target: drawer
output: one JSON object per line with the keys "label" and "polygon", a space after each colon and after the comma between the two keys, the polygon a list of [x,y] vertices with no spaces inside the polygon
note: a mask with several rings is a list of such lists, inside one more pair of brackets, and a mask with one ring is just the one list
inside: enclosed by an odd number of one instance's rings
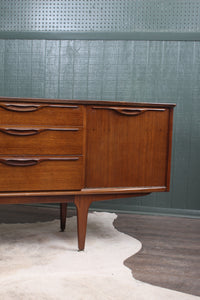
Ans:
{"label": "drawer", "polygon": [[38,157],[30,156],[18,157],[10,156],[4,157],[0,156],[0,191],[35,191],[68,190],[80,190],[83,186],[83,158],[80,156],[60,156],[54,157],[42,156]]}
{"label": "drawer", "polygon": [[33,125],[70,126],[70,125],[75,126],[83,126],[83,107],[80,105],[61,104],[27,103],[22,103],[18,102],[14,103],[9,103],[3,102],[5,103],[0,103],[0,124],[17,125]]}
{"label": "drawer", "polygon": [[83,131],[82,127],[52,127],[50,128],[42,126],[38,127],[34,126],[26,126],[22,127],[16,126],[0,126],[0,154],[3,155],[74,155],[81,155],[83,152]]}

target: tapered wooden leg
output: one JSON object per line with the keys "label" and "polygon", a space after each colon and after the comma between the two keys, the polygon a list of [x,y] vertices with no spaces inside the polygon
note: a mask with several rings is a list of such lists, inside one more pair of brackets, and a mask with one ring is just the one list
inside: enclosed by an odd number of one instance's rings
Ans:
{"label": "tapered wooden leg", "polygon": [[90,197],[84,196],[75,196],[75,198],[74,202],[76,206],[77,210],[77,222],[78,240],[78,247],[80,251],[83,250],[84,250],[85,244],[86,233],[87,225],[88,210],[91,203],[92,203],[92,199]]}
{"label": "tapered wooden leg", "polygon": [[65,229],[66,225],[67,209],[67,203],[60,203],[60,226],[62,233]]}

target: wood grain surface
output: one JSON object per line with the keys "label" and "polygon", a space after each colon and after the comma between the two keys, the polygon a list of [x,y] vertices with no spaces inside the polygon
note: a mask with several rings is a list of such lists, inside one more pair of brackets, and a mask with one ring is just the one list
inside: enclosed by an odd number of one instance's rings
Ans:
{"label": "wood grain surface", "polygon": [[101,187],[124,187],[133,186],[137,187],[142,186],[167,186],[167,172],[169,140],[169,119],[170,113],[169,109],[147,109],[145,108],[141,109],[129,107],[119,108],[121,107],[99,107],[91,106],[87,112],[87,127],[88,125],[86,167],[87,171],[86,178],[86,187],[92,188]]}
{"label": "wood grain surface", "polygon": [[6,100],[5,102],[1,102],[0,107],[0,124],[19,125],[45,125],[54,126],[52,125],[61,126],[70,125],[81,126],[83,122],[82,113],[82,106],[65,104],[47,104],[28,102],[30,103],[16,102],[10,103]]}
{"label": "wood grain surface", "polygon": [[81,127],[55,127],[49,128],[44,126],[42,127],[31,126],[27,127],[11,126],[0,127],[0,155],[6,154],[11,155],[19,155],[23,154],[36,155],[70,155],[77,154],[81,155],[83,152],[83,131]]}
{"label": "wood grain surface", "polygon": [[4,157],[0,156],[0,173],[5,175],[0,177],[0,191],[22,191],[65,190],[80,190],[83,186],[83,174],[82,170],[83,160],[82,156],[56,156],[52,157],[46,156],[34,156],[14,157],[10,156]]}

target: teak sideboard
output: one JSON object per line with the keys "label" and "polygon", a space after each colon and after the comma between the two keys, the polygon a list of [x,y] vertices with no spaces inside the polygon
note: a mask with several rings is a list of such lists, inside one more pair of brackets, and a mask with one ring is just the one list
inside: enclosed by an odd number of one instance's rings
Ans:
{"label": "teak sideboard", "polygon": [[160,192],[169,191],[170,183],[170,173],[172,138],[173,110],[175,104],[158,104],[100,101],[88,101],[48,99],[29,99],[0,97],[0,204],[51,203],[60,203],[60,210],[61,230],[64,231],[66,221],[67,203],[72,202],[76,205],[77,211],[78,243],[79,250],[83,250],[85,243],[88,210],[91,203],[95,201],[146,195],[152,192]]}

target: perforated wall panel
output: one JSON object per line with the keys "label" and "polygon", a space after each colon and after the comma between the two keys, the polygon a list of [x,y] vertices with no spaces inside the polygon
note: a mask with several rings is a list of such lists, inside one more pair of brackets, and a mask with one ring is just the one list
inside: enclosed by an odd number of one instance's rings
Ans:
{"label": "perforated wall panel", "polygon": [[89,0],[8,0],[0,0],[0,32],[7,32],[11,31],[18,32],[31,32],[35,31],[46,32],[52,32],[56,31],[65,32],[184,32],[200,32],[200,0]]}

